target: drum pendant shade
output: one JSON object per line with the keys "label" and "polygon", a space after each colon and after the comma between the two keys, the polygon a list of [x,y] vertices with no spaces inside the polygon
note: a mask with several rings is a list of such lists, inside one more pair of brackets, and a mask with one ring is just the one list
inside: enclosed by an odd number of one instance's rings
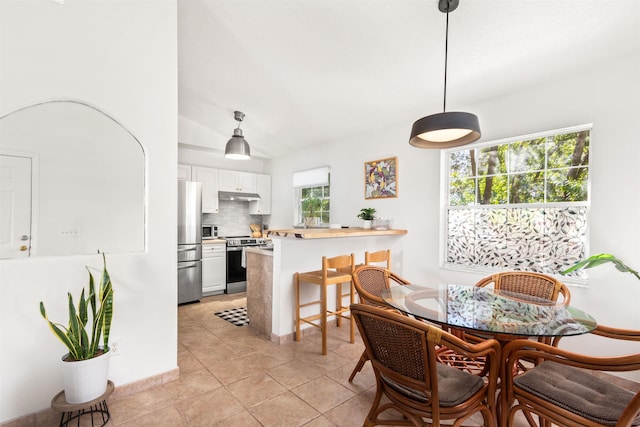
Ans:
{"label": "drum pendant shade", "polygon": [[416,121],[413,125],[409,141],[411,145],[420,148],[447,148],[465,145],[473,142],[479,139],[481,135],[478,117],[472,113],[462,112],[446,112],[447,69],[449,13],[457,8],[459,0],[439,0],[438,9],[446,14],[445,63],[443,112],[424,117]]}
{"label": "drum pendant shade", "polygon": [[410,145],[420,148],[449,148],[464,145],[478,140],[481,136],[478,117],[474,114],[465,112],[443,112],[424,117],[418,120],[413,124],[410,141]]}

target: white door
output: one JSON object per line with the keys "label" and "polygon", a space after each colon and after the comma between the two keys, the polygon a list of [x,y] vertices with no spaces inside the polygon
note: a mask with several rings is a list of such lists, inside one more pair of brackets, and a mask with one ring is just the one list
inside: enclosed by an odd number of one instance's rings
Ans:
{"label": "white door", "polygon": [[31,158],[4,155],[0,155],[0,259],[28,257],[30,252],[31,202]]}

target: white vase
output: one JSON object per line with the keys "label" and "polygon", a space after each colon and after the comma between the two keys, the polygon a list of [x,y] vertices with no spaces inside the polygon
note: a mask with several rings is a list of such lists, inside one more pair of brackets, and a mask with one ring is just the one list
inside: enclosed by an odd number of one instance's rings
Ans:
{"label": "white vase", "polygon": [[363,228],[366,229],[370,229],[372,225],[372,220],[363,220]]}
{"label": "white vase", "polygon": [[65,360],[68,356],[68,354],[62,357],[63,384],[66,402],[74,404],[88,402],[97,398],[105,392],[107,387],[110,356],[110,351],[99,356],[86,360],[67,362]]}

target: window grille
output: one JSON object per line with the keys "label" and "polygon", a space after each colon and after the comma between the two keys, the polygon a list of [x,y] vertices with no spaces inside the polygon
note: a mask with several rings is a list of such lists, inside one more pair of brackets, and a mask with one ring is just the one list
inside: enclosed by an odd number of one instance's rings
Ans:
{"label": "window grille", "polygon": [[[475,145],[470,148],[454,149],[445,151],[447,180],[447,190],[445,206],[445,229],[444,262],[447,267],[466,269],[495,270],[524,270],[552,274],[557,274],[585,257],[588,232],[587,224],[589,205],[589,161],[590,125]],[[585,274],[580,271],[577,276]]]}

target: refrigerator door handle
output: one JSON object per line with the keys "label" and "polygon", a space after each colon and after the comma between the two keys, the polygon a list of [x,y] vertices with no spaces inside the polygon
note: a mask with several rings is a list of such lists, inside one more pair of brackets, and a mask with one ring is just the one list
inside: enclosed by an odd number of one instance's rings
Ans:
{"label": "refrigerator door handle", "polygon": [[179,263],[178,268],[178,269],[182,269],[191,268],[197,267],[198,263],[199,262],[193,262],[188,264],[184,263]]}
{"label": "refrigerator door handle", "polygon": [[178,248],[178,250],[176,251],[181,252],[192,251],[197,250],[198,245],[194,245],[186,248]]}

